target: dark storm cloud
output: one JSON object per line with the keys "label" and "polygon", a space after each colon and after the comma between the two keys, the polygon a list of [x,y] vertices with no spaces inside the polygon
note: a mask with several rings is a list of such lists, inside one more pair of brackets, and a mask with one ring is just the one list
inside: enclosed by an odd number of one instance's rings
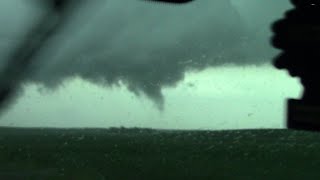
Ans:
{"label": "dark storm cloud", "polygon": [[109,0],[105,2],[101,0],[96,4],[88,8],[81,8],[70,20],[68,24],[59,34],[55,36],[52,44],[47,46],[31,67],[31,72],[27,78],[29,82],[41,83],[50,88],[59,87],[66,79],[77,77],[105,86],[117,85],[120,81],[125,84],[129,90],[138,95],[144,94],[156,102],[159,108],[162,108],[164,99],[161,92],[162,87],[175,85],[184,78],[185,71],[200,70],[209,67],[232,63],[240,65],[249,64],[259,64],[271,61],[269,57],[273,50],[262,45],[261,38],[257,36],[247,24],[248,23],[239,11],[227,0],[199,0],[188,5],[176,6],[139,1],[127,1]]}

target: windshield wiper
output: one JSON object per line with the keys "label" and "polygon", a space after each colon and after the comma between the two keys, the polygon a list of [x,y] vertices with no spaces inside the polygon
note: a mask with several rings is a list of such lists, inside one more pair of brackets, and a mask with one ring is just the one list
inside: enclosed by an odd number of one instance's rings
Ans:
{"label": "windshield wiper", "polygon": [[[0,112],[8,104],[19,88],[24,79],[26,74],[29,73],[28,69],[30,65],[34,62],[35,58],[34,58],[41,49],[49,40],[52,35],[56,33],[58,29],[62,26],[64,21],[67,17],[66,8],[75,0],[47,0],[46,3],[48,10],[47,14],[37,23],[25,37],[22,43],[16,47],[11,55],[8,60],[8,62],[0,73]],[[79,1],[76,2],[79,3]]]}
{"label": "windshield wiper", "polygon": [[[49,41],[51,36],[55,34],[60,28],[70,12],[66,13],[66,11],[70,11],[70,6],[78,6],[84,1],[74,0],[46,0],[45,3],[48,8],[48,12],[33,28],[26,36],[21,44],[17,47],[15,49],[9,58],[8,62],[0,73],[0,111],[4,109],[20,87],[27,73],[33,73],[28,70],[30,65],[36,60],[34,58],[44,45]],[[169,3],[173,3],[177,4],[188,3],[194,0],[144,0],[148,1]]]}

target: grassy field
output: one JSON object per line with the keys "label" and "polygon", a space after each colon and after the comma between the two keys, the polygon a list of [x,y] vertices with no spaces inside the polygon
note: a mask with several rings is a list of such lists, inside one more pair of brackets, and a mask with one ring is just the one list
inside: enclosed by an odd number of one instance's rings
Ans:
{"label": "grassy field", "polygon": [[320,133],[313,133],[300,131],[282,130],[242,130],[220,131],[185,131],[117,128],[109,129],[34,129],[0,128],[0,180],[48,179],[75,180],[131,179],[135,180],[142,179],[243,179],[320,179]]}

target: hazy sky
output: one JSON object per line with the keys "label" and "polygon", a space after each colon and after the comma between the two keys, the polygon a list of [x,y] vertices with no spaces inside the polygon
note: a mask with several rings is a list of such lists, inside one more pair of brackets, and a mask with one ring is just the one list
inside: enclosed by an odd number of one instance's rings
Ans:
{"label": "hazy sky", "polygon": [[301,91],[298,80],[290,78],[287,73],[275,70],[268,66],[248,66],[246,67],[225,67],[208,69],[199,73],[188,73],[183,81],[175,88],[167,88],[163,91],[165,99],[164,112],[159,112],[152,102],[146,98],[136,97],[123,86],[119,88],[106,88],[78,79],[72,80],[54,92],[49,93],[40,86],[31,85],[26,87],[24,95],[18,101],[1,119],[1,125],[11,126],[88,127],[113,127],[111,126],[166,128],[173,129],[232,129],[255,128],[284,128],[285,98],[290,97],[298,97]]}
{"label": "hazy sky", "polygon": [[[52,40],[39,55],[31,67],[32,73],[28,74],[24,92],[2,117],[0,124],[18,126],[100,127],[119,126],[130,126],[162,128],[207,128],[211,129],[269,127],[283,127],[284,111],[284,98],[289,96],[297,97],[301,90],[297,81],[288,77],[285,72],[274,70],[268,65],[277,51],[268,46],[270,35],[269,26],[275,19],[280,18],[283,12],[290,7],[288,1],[236,0],[200,0],[185,6],[170,6],[139,1],[97,0],[87,2],[71,15],[67,24]],[[0,50],[3,61],[11,48],[22,39],[24,33],[47,11],[43,6],[21,0],[2,0],[0,4],[1,10],[0,23],[4,25],[0,32]]]}

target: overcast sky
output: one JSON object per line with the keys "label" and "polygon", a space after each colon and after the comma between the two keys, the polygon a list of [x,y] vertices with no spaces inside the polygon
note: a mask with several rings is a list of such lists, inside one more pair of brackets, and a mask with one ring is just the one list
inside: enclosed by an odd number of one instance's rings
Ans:
{"label": "overcast sky", "polygon": [[[283,127],[284,113],[284,98],[289,97],[297,97],[301,90],[297,80],[289,78],[286,72],[277,71],[268,65],[277,52],[268,43],[271,34],[269,28],[271,22],[281,17],[283,12],[290,7],[289,2],[276,0],[266,2],[262,0],[200,0],[185,6],[174,6],[156,3],[146,3],[142,1],[95,0],[87,1],[70,15],[65,27],[48,43],[35,60],[26,79],[23,93],[2,117],[0,124],[18,126],[100,127],[119,126],[131,126],[161,128],[193,128],[226,129],[230,128]],[[0,22],[3,26],[0,31],[0,52],[4,63],[6,56],[32,26],[47,10],[45,6],[20,0],[2,0],[0,4],[1,9]]]}

